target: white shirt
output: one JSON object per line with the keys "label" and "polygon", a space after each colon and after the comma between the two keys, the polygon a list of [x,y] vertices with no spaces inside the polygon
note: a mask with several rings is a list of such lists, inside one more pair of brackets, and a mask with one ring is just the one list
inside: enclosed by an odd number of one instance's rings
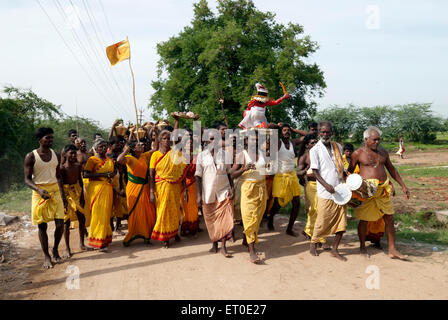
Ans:
{"label": "white shirt", "polygon": [[[331,157],[326,146],[320,140],[310,151],[310,163],[311,161],[310,169],[317,169],[319,173],[325,182],[334,187],[335,187],[344,181],[340,179],[336,165],[336,161],[334,151],[331,143]],[[331,195],[317,180],[317,192],[319,198],[328,199],[332,199]],[[337,143],[337,145],[340,151],[342,155],[342,149],[341,145]]]}
{"label": "white shirt", "polygon": [[284,173],[288,173],[294,171],[295,167],[295,156],[294,147],[292,141],[289,142],[289,149],[287,149],[283,141],[281,140],[280,139],[281,146],[278,153],[278,173],[282,174]]}
{"label": "white shirt", "polygon": [[205,150],[198,155],[196,163],[196,169],[195,176],[202,177],[202,199],[205,204],[215,203],[216,201],[221,202],[225,200],[229,196],[230,186],[228,176],[231,166],[230,164],[225,164],[225,160],[228,156],[225,151],[221,149],[218,152],[216,158],[216,165],[214,159],[209,150]]}

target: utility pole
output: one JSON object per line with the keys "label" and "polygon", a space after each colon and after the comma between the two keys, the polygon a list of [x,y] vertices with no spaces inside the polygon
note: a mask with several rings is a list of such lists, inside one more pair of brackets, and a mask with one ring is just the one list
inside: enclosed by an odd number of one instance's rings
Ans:
{"label": "utility pole", "polygon": [[143,114],[144,110],[142,109],[140,109],[139,112],[138,119],[140,124],[143,125]]}

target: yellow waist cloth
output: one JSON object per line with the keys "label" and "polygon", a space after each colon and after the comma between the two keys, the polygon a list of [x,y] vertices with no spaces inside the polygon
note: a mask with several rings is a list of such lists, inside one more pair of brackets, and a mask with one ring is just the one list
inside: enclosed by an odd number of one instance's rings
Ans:
{"label": "yellow waist cloth", "polygon": [[275,175],[273,184],[272,193],[274,198],[278,198],[278,202],[281,207],[285,206],[290,202],[291,202],[293,198],[302,194],[298,178],[294,170],[288,173],[278,174]]}
{"label": "yellow waist cloth", "polygon": [[64,219],[65,214],[63,202],[60,193],[59,187],[57,183],[53,184],[45,185],[36,185],[40,188],[47,191],[50,195],[50,199],[45,200],[41,197],[39,193],[35,191],[32,192],[32,224],[37,225],[43,223],[47,223],[53,221],[56,219]]}
{"label": "yellow waist cloth", "polygon": [[259,181],[253,181],[247,180],[242,183],[241,190],[241,212],[245,234],[248,243],[258,243],[258,233],[261,221],[267,205],[267,193],[265,180]]}
{"label": "yellow waist cloth", "polygon": [[78,219],[76,213],[76,211],[80,211],[79,212],[84,214],[85,210],[85,205],[81,207],[80,201],[82,190],[82,189],[78,182],[77,184],[69,185],[68,184],[64,185],[64,192],[68,203],[67,212],[64,221],[67,221],[69,218],[71,222],[77,221]]}
{"label": "yellow waist cloth", "polygon": [[[317,217],[317,203],[318,199],[317,194],[317,185],[316,181],[308,181],[306,185],[305,194],[306,201],[305,202],[305,207],[307,211],[307,223],[304,232],[311,237],[313,236],[315,222]],[[322,243],[326,243],[326,239],[321,237],[320,242]]]}
{"label": "yellow waist cloth", "polygon": [[385,214],[390,215],[394,214],[394,209],[393,204],[390,198],[392,191],[392,187],[388,178],[383,184],[379,184],[379,180],[375,179],[368,179],[368,181],[374,182],[377,186],[377,190],[374,196],[364,201],[362,205],[355,209],[355,215],[359,220],[368,221],[377,221]]}

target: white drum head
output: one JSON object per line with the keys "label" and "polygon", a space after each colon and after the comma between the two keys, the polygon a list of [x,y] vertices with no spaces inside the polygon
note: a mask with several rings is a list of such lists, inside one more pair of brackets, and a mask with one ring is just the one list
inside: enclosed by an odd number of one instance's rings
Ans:
{"label": "white drum head", "polygon": [[344,205],[348,203],[351,200],[352,196],[352,192],[348,186],[348,185],[344,183],[345,184],[340,184],[334,188],[336,192],[332,195],[333,200],[336,204],[340,205]]}
{"label": "white drum head", "polygon": [[357,174],[350,174],[347,178],[346,183],[350,189],[351,191],[357,190],[361,187],[363,180],[361,176]]}

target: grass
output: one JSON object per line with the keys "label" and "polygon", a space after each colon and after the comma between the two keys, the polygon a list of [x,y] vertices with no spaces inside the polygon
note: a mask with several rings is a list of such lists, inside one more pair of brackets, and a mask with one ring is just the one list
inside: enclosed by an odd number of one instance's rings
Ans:
{"label": "grass", "polygon": [[0,210],[9,213],[16,213],[21,212],[26,213],[30,215],[31,209],[31,189],[24,187],[18,187],[16,186],[11,188],[9,192],[0,194]]}
{"label": "grass", "polygon": [[[418,242],[436,245],[448,245],[448,225],[443,224],[437,220],[436,215],[432,212],[416,212],[418,213],[398,214],[394,216],[396,226],[398,223],[398,227],[396,230],[396,240],[408,242]],[[297,220],[306,223],[307,219],[304,206],[304,201],[301,201],[299,213]],[[359,220],[355,219],[348,219],[347,224],[347,231],[352,231],[356,232]],[[289,204],[280,210],[281,215],[288,217],[292,206],[293,205]],[[354,209],[348,206],[347,210],[348,216],[354,217]],[[384,236],[384,240],[388,237]]]}
{"label": "grass", "polygon": [[446,168],[442,166],[438,168],[435,168],[438,166],[433,166],[425,167],[404,165],[398,166],[397,164],[397,168],[400,174],[400,175],[409,176],[414,178],[427,177],[432,177],[436,178],[441,177],[448,177],[448,168]]}

